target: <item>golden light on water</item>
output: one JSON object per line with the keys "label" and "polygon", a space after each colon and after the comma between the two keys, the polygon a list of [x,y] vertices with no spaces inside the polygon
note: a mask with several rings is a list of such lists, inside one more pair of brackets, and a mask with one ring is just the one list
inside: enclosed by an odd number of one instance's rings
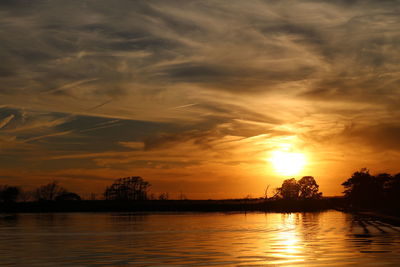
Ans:
{"label": "golden light on water", "polygon": [[304,261],[303,249],[297,228],[298,222],[299,217],[295,217],[294,214],[286,214],[281,217],[280,226],[281,231],[276,233],[274,239],[276,243],[275,251],[272,255],[276,257],[281,259],[274,262],[274,264],[278,264],[287,265],[296,263]]}
{"label": "golden light on water", "polygon": [[273,151],[270,160],[274,168],[275,172],[281,175],[296,175],[300,173],[304,167],[306,163],[306,157],[303,153],[299,153],[286,151]]}

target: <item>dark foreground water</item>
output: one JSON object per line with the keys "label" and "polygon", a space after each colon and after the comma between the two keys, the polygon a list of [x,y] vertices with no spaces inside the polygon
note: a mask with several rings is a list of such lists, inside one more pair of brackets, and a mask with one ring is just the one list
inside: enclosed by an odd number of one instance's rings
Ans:
{"label": "dark foreground water", "polygon": [[0,265],[9,266],[61,266],[66,265],[77,266],[136,265],[141,266],[184,265],[273,266],[277,265],[290,266],[381,266],[385,265],[400,266],[400,228],[371,219],[359,217],[334,211],[318,213],[294,213],[290,214],[268,213],[229,214],[217,213],[194,213],[168,214],[96,213],[37,214],[21,214],[13,218],[0,218]]}

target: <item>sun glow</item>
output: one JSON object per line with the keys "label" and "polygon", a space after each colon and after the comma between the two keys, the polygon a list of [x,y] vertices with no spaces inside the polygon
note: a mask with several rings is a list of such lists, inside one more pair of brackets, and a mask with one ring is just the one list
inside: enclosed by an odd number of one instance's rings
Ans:
{"label": "sun glow", "polygon": [[283,151],[273,151],[270,160],[275,170],[278,174],[285,175],[296,175],[300,173],[306,163],[306,158],[304,154],[302,153],[298,153]]}

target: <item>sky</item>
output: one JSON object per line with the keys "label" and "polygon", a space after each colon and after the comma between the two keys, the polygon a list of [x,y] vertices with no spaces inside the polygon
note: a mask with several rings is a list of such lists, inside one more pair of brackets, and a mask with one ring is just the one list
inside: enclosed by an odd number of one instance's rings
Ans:
{"label": "sky", "polygon": [[[278,0],[260,1],[213,0],[151,1],[106,0],[58,1],[1,0],[0,8],[0,184],[20,185],[28,189],[56,180],[69,190],[83,194],[92,192],[101,194],[115,179],[128,176],[140,176],[151,183],[151,193],[168,192],[173,198],[182,193],[193,199],[226,198],[263,195],[266,187],[276,188],[287,178],[313,175],[325,195],[340,195],[343,190],[341,184],[354,172],[366,166],[373,173],[400,171],[400,1],[373,0],[313,1]],[[303,156],[305,166],[293,175],[279,173],[270,157],[279,152]]]}

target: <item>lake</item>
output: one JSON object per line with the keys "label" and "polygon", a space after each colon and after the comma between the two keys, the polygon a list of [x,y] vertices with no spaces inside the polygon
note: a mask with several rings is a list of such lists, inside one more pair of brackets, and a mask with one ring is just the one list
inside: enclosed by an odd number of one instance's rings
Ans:
{"label": "lake", "polygon": [[46,214],[20,214],[14,217],[0,219],[0,265],[11,266],[118,266],[135,265],[139,266],[186,265],[211,266],[215,265],[234,266],[351,266],[400,266],[400,228],[374,219],[333,211],[318,213],[293,213],[289,214],[273,213],[128,213],[68,213]]}

